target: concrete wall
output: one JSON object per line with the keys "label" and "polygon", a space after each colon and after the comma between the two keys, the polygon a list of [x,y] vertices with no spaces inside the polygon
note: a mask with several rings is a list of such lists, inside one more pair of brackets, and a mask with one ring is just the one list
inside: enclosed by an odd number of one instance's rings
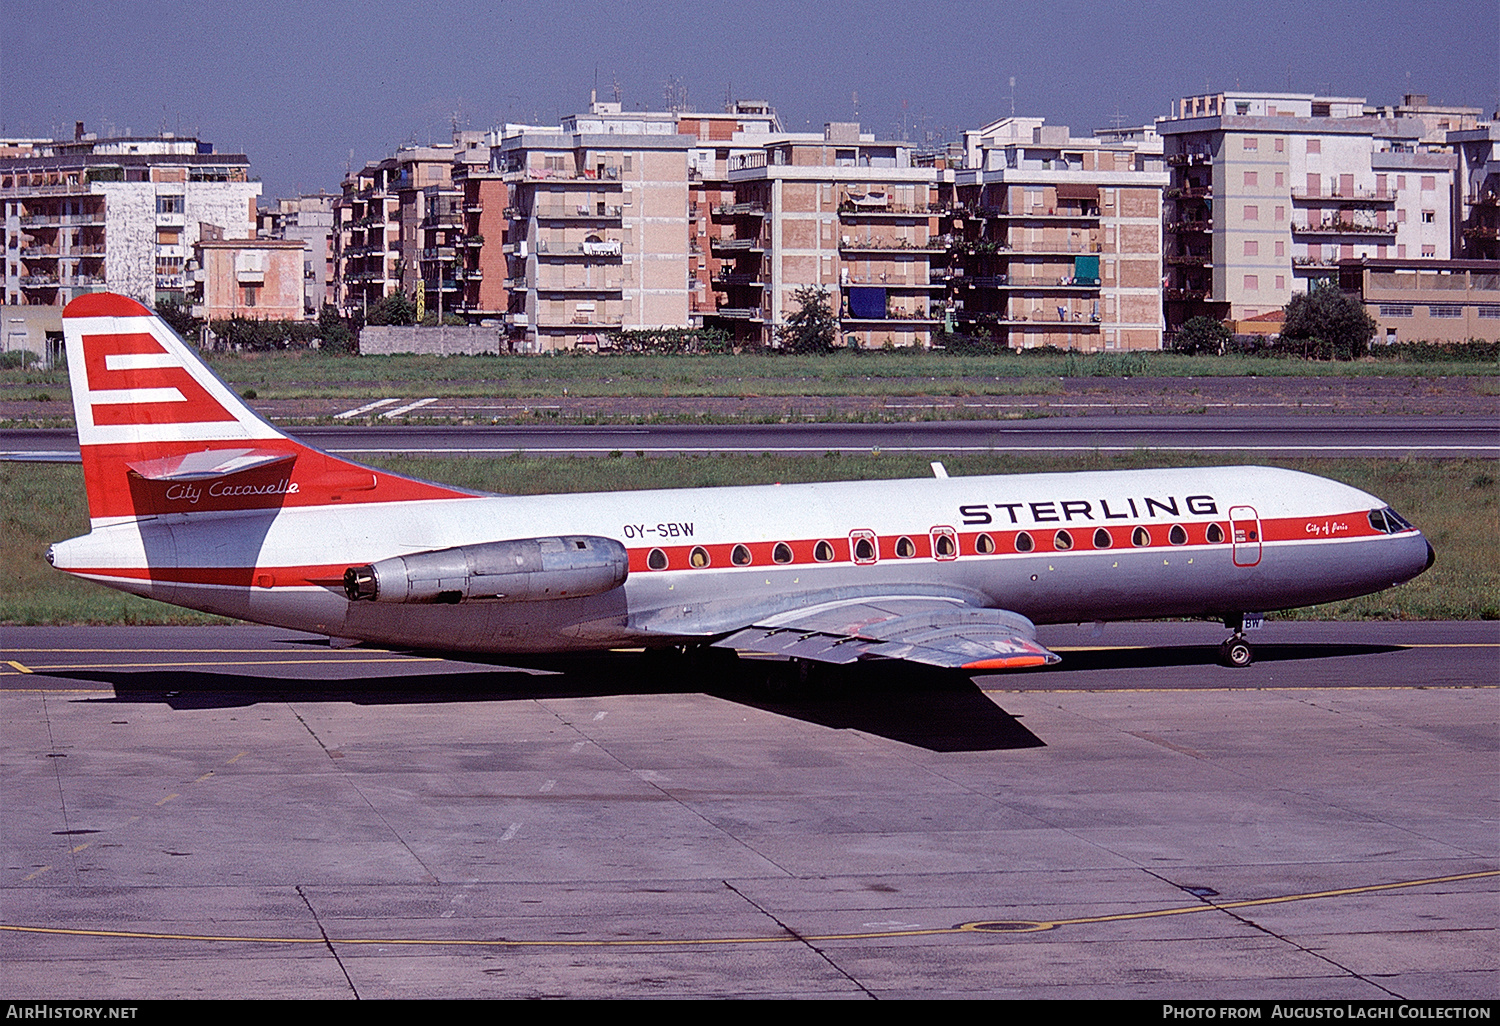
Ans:
{"label": "concrete wall", "polygon": [[430,355],[492,355],[509,350],[501,338],[502,329],[495,327],[467,326],[424,327],[412,326],[366,326],[359,334],[359,351],[361,355],[419,354]]}

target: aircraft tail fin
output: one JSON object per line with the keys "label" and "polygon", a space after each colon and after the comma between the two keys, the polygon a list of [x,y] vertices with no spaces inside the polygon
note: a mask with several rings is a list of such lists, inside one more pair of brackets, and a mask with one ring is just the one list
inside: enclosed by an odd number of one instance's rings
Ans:
{"label": "aircraft tail fin", "polygon": [[161,318],[134,299],[109,293],[94,293],[71,301],[63,314],[69,374],[91,518],[94,525],[144,516],[386,501],[468,497],[471,493],[386,473],[346,461],[294,439],[259,416]]}

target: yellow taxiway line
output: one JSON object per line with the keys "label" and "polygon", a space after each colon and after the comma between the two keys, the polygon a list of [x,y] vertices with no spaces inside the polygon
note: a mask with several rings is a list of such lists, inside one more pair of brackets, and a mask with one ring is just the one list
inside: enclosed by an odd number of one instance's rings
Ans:
{"label": "yellow taxiway line", "polygon": [[977,920],[951,927],[889,931],[803,935],[788,933],[758,936],[680,938],[559,940],[555,939],[367,938],[283,937],[97,930],[0,924],[0,931],[34,934],[136,940],[164,940],[212,943],[379,945],[429,947],[542,948],[600,948],[735,945],[799,942],[828,942],[953,935],[1036,933],[1066,926],[1124,922],[1213,911],[1221,911],[1362,894],[1500,876],[1500,870],[1493,870],[1221,903],[1208,902],[1164,909],[1048,921],[1002,920]]}

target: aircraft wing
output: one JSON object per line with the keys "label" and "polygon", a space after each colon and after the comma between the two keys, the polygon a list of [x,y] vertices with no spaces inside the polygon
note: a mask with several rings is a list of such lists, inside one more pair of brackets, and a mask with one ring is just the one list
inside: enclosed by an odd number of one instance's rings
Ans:
{"label": "aircraft wing", "polygon": [[715,646],[837,664],[851,663],[862,658],[892,658],[941,667],[978,670],[1023,668],[1057,663],[1061,658],[1035,642],[1032,621],[1012,611],[971,607],[958,600],[939,597],[893,595],[837,601],[778,614],[715,642]]}

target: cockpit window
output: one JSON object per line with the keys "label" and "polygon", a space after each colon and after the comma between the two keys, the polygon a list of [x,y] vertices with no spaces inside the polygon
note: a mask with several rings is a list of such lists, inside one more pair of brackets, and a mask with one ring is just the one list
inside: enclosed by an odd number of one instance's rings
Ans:
{"label": "cockpit window", "polygon": [[1368,514],[1369,522],[1375,530],[1390,534],[1413,529],[1412,525],[1401,517],[1390,507],[1373,510]]}

